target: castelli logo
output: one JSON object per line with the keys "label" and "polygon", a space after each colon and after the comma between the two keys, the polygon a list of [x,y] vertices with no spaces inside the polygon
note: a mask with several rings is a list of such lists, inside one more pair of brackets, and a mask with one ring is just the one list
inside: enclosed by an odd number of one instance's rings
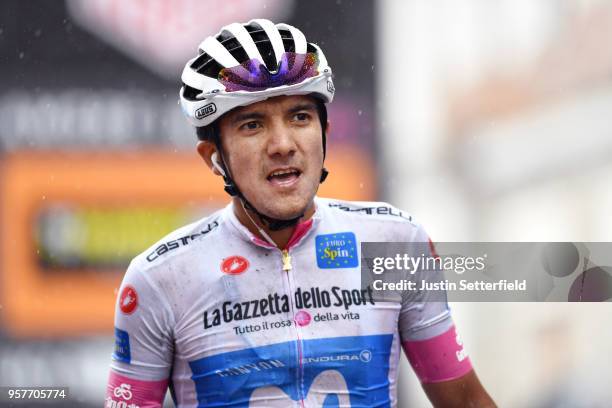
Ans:
{"label": "castelli logo", "polygon": [[120,308],[122,312],[126,314],[132,314],[137,307],[138,301],[138,296],[136,291],[133,287],[128,285],[129,286],[125,286],[121,293],[120,298]]}
{"label": "castelli logo", "polygon": [[221,265],[221,269],[224,273],[232,275],[237,275],[242,273],[246,271],[249,266],[248,260],[243,257],[239,256],[232,256],[224,259]]}

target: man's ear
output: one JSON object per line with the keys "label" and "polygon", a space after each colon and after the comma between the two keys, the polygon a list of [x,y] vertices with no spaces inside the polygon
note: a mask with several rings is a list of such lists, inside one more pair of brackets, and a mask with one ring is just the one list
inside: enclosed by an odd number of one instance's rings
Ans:
{"label": "man's ear", "polygon": [[325,136],[329,138],[331,127],[331,123],[328,119],[325,126]]}
{"label": "man's ear", "polygon": [[199,141],[197,145],[197,149],[198,153],[206,163],[208,167],[212,170],[215,175],[221,176],[221,174],[217,168],[213,165],[212,158],[213,154],[217,152],[215,144],[211,142],[207,141]]}

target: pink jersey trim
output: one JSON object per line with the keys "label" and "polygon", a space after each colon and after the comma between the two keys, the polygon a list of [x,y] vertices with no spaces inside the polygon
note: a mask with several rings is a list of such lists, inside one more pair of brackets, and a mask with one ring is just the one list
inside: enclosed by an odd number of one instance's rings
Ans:
{"label": "pink jersey trim", "polygon": [[418,341],[407,341],[403,342],[403,348],[415,372],[422,383],[431,383],[452,380],[461,377],[473,369],[469,358],[463,348],[463,343],[457,334],[454,325],[444,333],[429,339]]}
{"label": "pink jersey trim", "polygon": [[[313,224],[313,219],[309,219],[309,220],[302,222],[297,225],[290,238],[287,244],[285,249],[289,250],[292,247],[299,242],[301,238],[305,236],[311,228]],[[257,245],[268,248],[275,248],[271,244],[255,236],[252,236],[251,241]]]}
{"label": "pink jersey trim", "polygon": [[311,228],[313,224],[312,218],[308,220],[303,222],[302,222],[297,225],[288,242],[286,248],[288,250],[290,249],[297,243],[301,240],[301,238],[305,236]]}
{"label": "pink jersey trim", "polygon": [[133,379],[123,376],[111,370],[109,377],[107,388],[105,403],[105,408],[123,407],[156,408],[162,407],[163,402],[168,384],[168,380],[152,381],[145,381]]}
{"label": "pink jersey trim", "polygon": [[267,248],[274,248],[274,246],[266,241],[263,240],[257,237],[253,236],[251,239],[254,244]]}

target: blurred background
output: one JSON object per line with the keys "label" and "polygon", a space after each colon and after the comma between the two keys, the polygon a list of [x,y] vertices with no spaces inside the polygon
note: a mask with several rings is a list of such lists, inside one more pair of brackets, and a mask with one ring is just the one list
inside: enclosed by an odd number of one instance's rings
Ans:
{"label": "blurred background", "polygon": [[[219,208],[228,201],[221,184],[196,157],[194,132],[183,118],[177,103],[182,65],[195,54],[199,42],[225,24],[262,17],[295,25],[323,48],[335,74],[337,96],[330,108],[332,128],[327,164],[331,174],[319,194],[347,199],[388,201],[418,217],[435,241],[610,241],[612,237],[612,129],[609,124],[612,106],[612,3],[604,0],[467,0],[299,1],[283,0],[167,1],[70,0],[63,2],[5,0],[0,7],[0,386],[69,386],[74,406],[101,406],[113,344],[112,325],[116,292],[129,259],[175,228]],[[501,407],[606,407],[611,399],[612,314],[608,303],[458,303],[450,306],[481,380]],[[400,388],[400,407],[430,406],[404,358]]]}

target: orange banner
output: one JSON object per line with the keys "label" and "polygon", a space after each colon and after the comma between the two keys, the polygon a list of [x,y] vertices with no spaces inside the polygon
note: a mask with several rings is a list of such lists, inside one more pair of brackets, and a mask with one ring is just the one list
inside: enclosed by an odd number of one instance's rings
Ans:
{"label": "orange banner", "polygon": [[[111,332],[116,293],[128,259],[149,246],[173,229],[224,205],[228,200],[221,179],[212,174],[196,153],[150,150],[129,152],[65,152],[56,151],[11,153],[1,158],[0,179],[0,306],[0,323],[11,336],[64,337]],[[321,187],[318,195],[354,200],[372,200],[376,195],[374,168],[368,156],[359,150],[338,149],[330,151],[326,165],[330,172],[329,178]]]}

